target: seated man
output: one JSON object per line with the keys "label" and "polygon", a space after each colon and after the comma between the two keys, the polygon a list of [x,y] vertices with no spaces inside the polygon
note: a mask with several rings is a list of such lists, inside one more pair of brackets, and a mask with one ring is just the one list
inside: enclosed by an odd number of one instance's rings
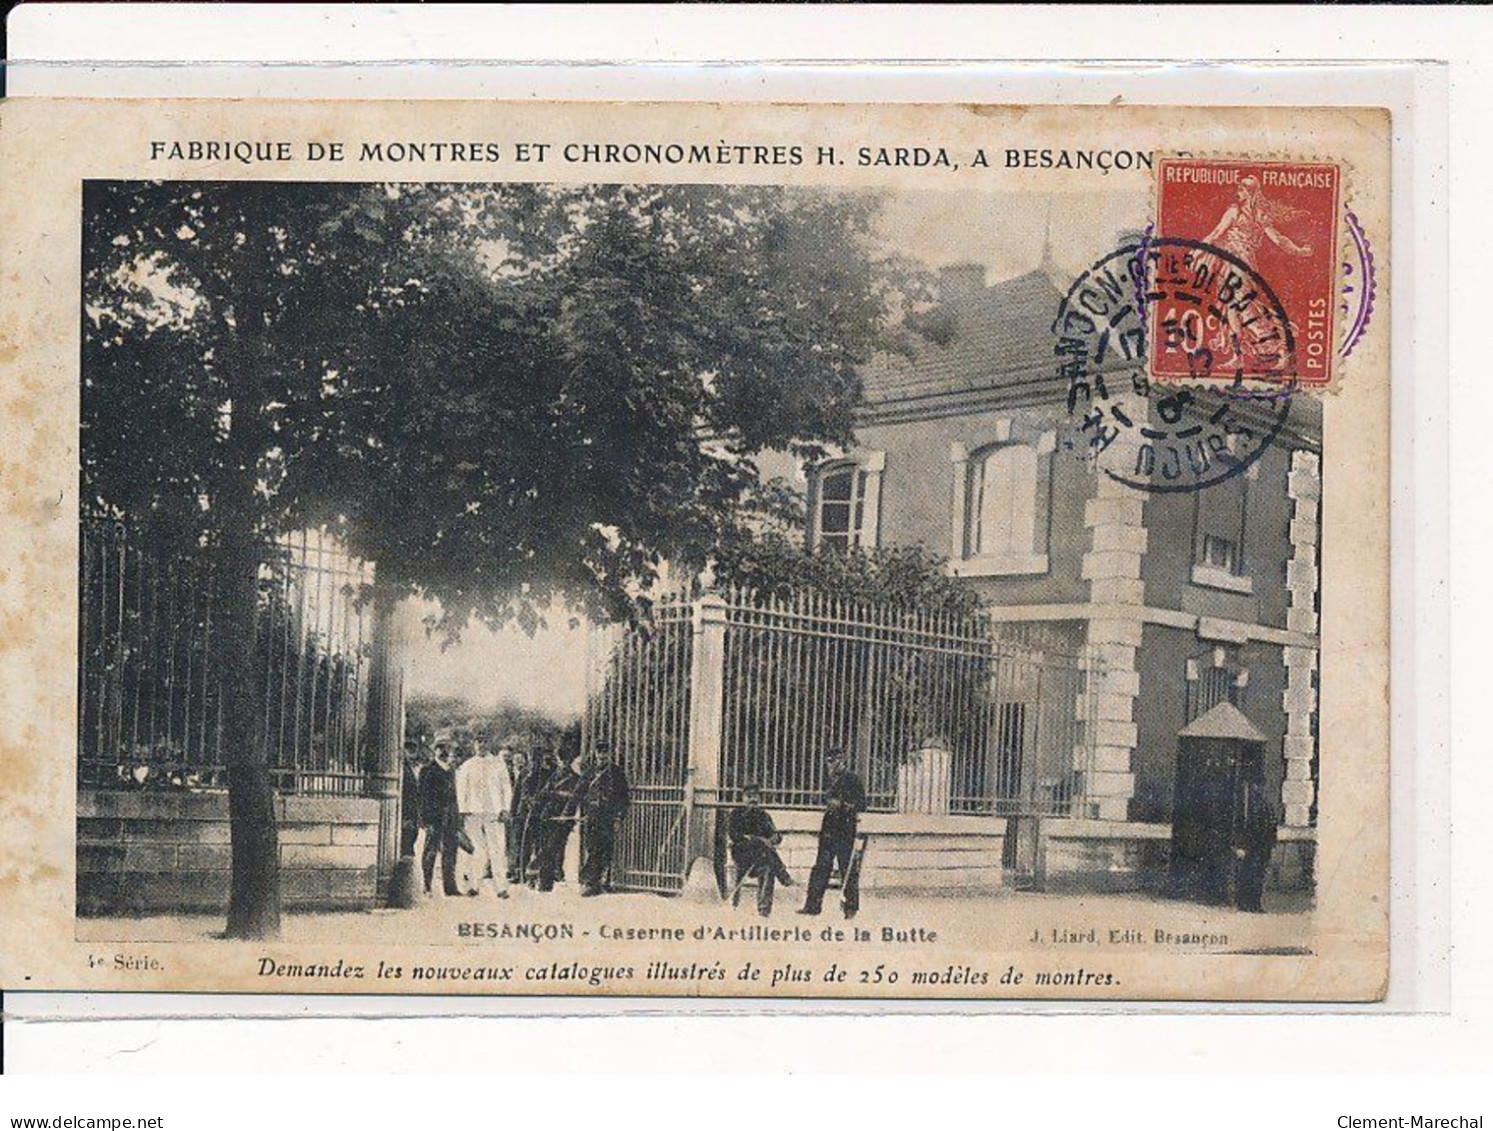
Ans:
{"label": "seated man", "polygon": [[743,788],[744,803],[733,811],[728,822],[728,834],[737,877],[733,900],[739,896],[741,885],[749,877],[756,877],[758,884],[757,906],[759,914],[765,917],[771,914],[775,881],[791,887],[793,882],[776,849],[782,838],[770,816],[762,806],[761,787],[752,782]]}

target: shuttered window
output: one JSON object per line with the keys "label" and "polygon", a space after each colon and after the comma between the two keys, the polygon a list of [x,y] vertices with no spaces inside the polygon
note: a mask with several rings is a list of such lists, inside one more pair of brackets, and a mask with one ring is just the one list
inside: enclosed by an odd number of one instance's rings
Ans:
{"label": "shuttered window", "polygon": [[1038,454],[1034,448],[1022,445],[1004,445],[989,449],[970,464],[969,521],[966,556],[974,558],[1037,554]]}
{"label": "shuttered window", "polygon": [[844,553],[854,548],[873,548],[877,543],[878,509],[882,465],[880,453],[870,453],[862,458],[837,460],[820,465],[811,472],[811,512],[810,545]]}

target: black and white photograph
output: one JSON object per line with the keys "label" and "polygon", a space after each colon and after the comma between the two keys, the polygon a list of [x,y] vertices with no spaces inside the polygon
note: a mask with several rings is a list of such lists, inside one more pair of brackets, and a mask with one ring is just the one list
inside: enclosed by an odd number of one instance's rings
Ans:
{"label": "black and white photograph", "polygon": [[[889,998],[1371,998],[1382,992],[1383,941],[1337,928],[1343,901],[1324,894],[1321,829],[1383,819],[1373,748],[1348,751],[1322,723],[1323,697],[1371,687],[1377,662],[1324,664],[1324,616],[1348,608],[1340,641],[1379,623],[1370,592],[1332,577],[1331,491],[1376,490],[1374,436],[1323,438],[1337,392],[1382,383],[1383,253],[1374,171],[1388,119],[1364,113],[1342,166],[1282,162],[1304,124],[1280,119],[1278,142],[1241,148],[1248,131],[1221,111],[1135,112],[1116,133],[1101,110],[1027,126],[1033,148],[1009,148],[960,120],[842,124],[757,114],[728,134],[675,130],[665,110],[638,127],[556,116],[531,131],[399,132],[339,141],[334,128],[210,134],[183,118],[136,135],[131,155],[162,175],[82,178],[77,195],[76,666],[70,781],[72,939],[111,976],[171,987],[310,992]],[[1167,131],[1207,121],[1235,157],[1166,165],[1172,196],[1156,192]],[[1347,898],[1372,923],[1374,849]],[[1336,529],[1372,548],[1384,533],[1352,515]],[[317,179],[317,162],[340,150],[363,167]],[[1355,157],[1352,209],[1337,194],[1347,156]],[[1330,346],[1332,391],[1309,375]],[[1323,118],[1315,155],[1342,141]]]}

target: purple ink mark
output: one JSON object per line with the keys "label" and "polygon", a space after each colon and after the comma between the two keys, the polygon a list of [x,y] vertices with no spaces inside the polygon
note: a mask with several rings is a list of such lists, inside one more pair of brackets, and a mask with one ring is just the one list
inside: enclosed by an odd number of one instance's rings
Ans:
{"label": "purple ink mark", "polygon": [[[1341,311],[1351,322],[1339,351],[1339,357],[1347,358],[1366,332],[1372,317],[1377,288],[1377,282],[1373,254],[1363,227],[1354,213],[1350,209],[1345,213],[1348,223],[1348,232],[1357,253],[1357,270],[1360,281],[1355,285],[1345,281],[1342,290],[1343,296]],[[1352,258],[1345,258],[1343,265],[1345,276],[1352,277],[1356,268]]]}
{"label": "purple ink mark", "polygon": [[1137,310],[1142,327],[1148,325],[1148,307],[1146,281],[1147,273],[1145,266],[1154,229],[1154,224],[1147,224],[1142,236],[1135,255],[1135,263],[1139,266],[1131,272],[1136,294]]}

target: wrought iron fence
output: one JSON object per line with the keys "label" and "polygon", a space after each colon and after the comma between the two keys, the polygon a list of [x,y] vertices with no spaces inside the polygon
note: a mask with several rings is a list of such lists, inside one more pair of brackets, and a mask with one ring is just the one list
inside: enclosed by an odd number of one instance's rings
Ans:
{"label": "wrought iron fence", "polygon": [[600,741],[608,743],[633,786],[681,786],[687,771],[693,654],[693,604],[683,599],[671,598],[659,603],[649,626],[601,633],[602,670],[583,721],[583,748],[590,753]]}
{"label": "wrought iron fence", "polygon": [[648,627],[601,633],[602,670],[583,720],[582,749],[591,753],[604,741],[627,775],[631,789],[631,805],[620,835],[612,882],[628,888],[669,893],[680,891],[690,860],[688,775],[693,636],[693,607],[687,600],[671,599],[660,603]]}
{"label": "wrought iron fence", "polygon": [[[221,683],[225,675],[214,666],[214,578],[207,562],[191,556],[163,556],[144,546],[123,522],[90,518],[83,522],[80,546],[79,785],[107,788],[215,789],[225,785]],[[262,680],[262,733],[277,790],[287,793],[354,795],[363,792],[366,770],[363,753],[370,619],[361,595],[372,580],[372,566],[349,557],[329,534],[306,530],[269,543],[260,570],[255,678]]]}
{"label": "wrought iron fence", "polygon": [[[1098,657],[1053,646],[1051,635],[972,616],[859,604],[809,592],[782,601],[735,591],[715,601],[712,617],[683,600],[663,604],[652,626],[612,634],[586,718],[586,749],[606,739],[650,806],[670,809],[646,817],[671,837],[648,839],[656,847],[682,838],[673,816],[691,804],[731,803],[747,783],[759,784],[770,807],[817,808],[821,803],[827,753],[840,748],[865,781],[872,810],[956,814],[1064,816],[1092,815],[1084,793],[1092,761],[1094,703],[1099,671]],[[694,699],[720,702],[718,733],[692,735],[689,728],[714,715],[692,713]],[[691,753],[712,763],[707,778],[690,780]],[[721,633],[714,647],[701,643],[712,631]],[[701,781],[719,781],[717,790],[702,790]],[[638,870],[669,873],[671,865]]]}
{"label": "wrought iron fence", "polygon": [[1085,814],[1084,781],[1092,760],[1087,729],[1096,665],[1091,657],[1013,641],[985,617],[863,605],[807,592],[786,601],[760,601],[739,592],[728,600],[721,783],[728,794],[753,780],[761,785],[769,806],[813,808],[821,803],[826,754],[839,748],[864,780],[872,810],[933,813],[1071,815]]}

